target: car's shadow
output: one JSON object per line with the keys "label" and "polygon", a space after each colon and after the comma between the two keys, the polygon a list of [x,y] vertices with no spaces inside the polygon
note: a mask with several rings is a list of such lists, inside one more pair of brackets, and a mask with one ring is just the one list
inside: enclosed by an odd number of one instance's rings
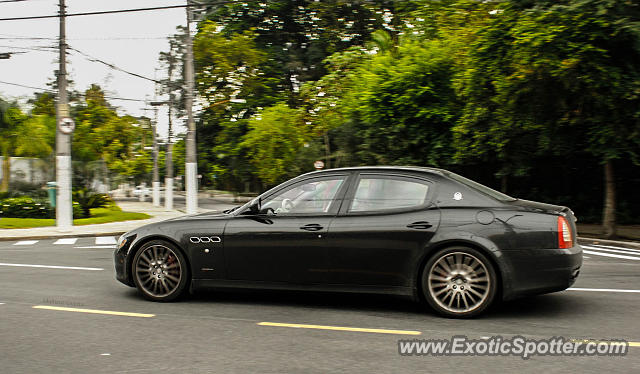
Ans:
{"label": "car's shadow", "polygon": [[423,307],[407,298],[390,295],[358,294],[325,292],[307,291],[257,290],[233,289],[235,290],[200,290],[186,298],[187,301],[197,303],[208,303],[213,302],[220,303],[262,306],[277,306],[344,310],[358,310],[374,312],[420,312],[425,311]]}
{"label": "car's shadow", "polygon": [[[183,300],[189,303],[217,303],[274,307],[311,308],[327,310],[358,311],[369,314],[432,316],[438,316],[435,312],[423,303],[416,302],[408,298],[390,295],[358,294],[323,292],[282,291],[264,290],[200,290]],[[544,295],[534,296],[503,302],[497,302],[478,318],[487,319],[504,319],[533,317],[538,318],[548,318],[574,315],[576,308],[585,308],[581,301],[567,293],[555,293]]]}

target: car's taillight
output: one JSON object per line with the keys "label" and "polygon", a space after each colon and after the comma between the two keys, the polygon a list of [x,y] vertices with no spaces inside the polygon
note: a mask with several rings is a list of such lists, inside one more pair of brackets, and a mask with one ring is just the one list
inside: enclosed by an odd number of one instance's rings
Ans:
{"label": "car's taillight", "polygon": [[559,248],[564,249],[573,247],[573,236],[569,225],[565,217],[559,216],[557,221],[558,231],[558,242]]}

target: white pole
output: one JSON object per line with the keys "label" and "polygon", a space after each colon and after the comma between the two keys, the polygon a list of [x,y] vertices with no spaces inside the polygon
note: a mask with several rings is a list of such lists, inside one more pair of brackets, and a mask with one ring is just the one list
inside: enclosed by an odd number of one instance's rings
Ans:
{"label": "white pole", "polygon": [[166,179],[165,177],[165,208],[168,212],[169,211],[173,210],[173,178],[171,178],[167,177]]}
{"label": "white pole", "polygon": [[[71,176],[72,172],[71,168],[70,135],[62,132],[59,125],[56,130],[56,179],[57,183],[56,210],[56,225],[59,231],[71,231],[73,223]],[[58,90],[57,117],[58,124],[60,124],[62,119],[69,117],[69,112],[67,100],[66,61],[66,32],[65,23],[66,9],[64,0],[59,0],[60,21],[59,28],[59,57]]]}
{"label": "white pole", "polygon": [[186,93],[185,104],[187,115],[187,134],[185,142],[186,154],[185,170],[186,200],[186,210],[187,214],[195,214],[198,210],[198,199],[197,195],[198,191],[197,176],[196,139],[196,130],[193,115],[194,79],[194,68],[192,39],[190,30],[191,16],[190,1],[188,0],[186,9],[187,15],[186,36],[187,40],[186,45],[186,59],[185,63]]}
{"label": "white pole", "polygon": [[153,184],[152,188],[153,188],[152,194],[153,204],[154,206],[159,207],[160,205],[160,190],[161,184],[158,180],[158,182],[154,181]]}

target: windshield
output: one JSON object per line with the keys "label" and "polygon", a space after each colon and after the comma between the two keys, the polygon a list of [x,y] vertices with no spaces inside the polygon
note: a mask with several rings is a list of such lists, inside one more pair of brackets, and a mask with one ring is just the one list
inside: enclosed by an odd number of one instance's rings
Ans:
{"label": "windshield", "polygon": [[516,199],[507,195],[503,193],[490,188],[486,186],[466,178],[454,173],[446,172],[445,174],[452,179],[465,185],[473,189],[481,192],[495,199],[502,201],[514,201],[518,199]]}

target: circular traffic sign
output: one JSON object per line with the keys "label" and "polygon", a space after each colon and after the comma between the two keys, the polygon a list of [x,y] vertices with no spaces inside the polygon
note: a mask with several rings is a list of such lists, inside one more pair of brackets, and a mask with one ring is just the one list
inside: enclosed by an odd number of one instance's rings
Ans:
{"label": "circular traffic sign", "polygon": [[324,162],[320,160],[318,160],[314,162],[314,168],[319,170],[324,168]]}
{"label": "circular traffic sign", "polygon": [[75,123],[72,118],[67,117],[65,117],[59,120],[58,126],[59,130],[64,134],[70,134],[74,131],[75,127]]}

